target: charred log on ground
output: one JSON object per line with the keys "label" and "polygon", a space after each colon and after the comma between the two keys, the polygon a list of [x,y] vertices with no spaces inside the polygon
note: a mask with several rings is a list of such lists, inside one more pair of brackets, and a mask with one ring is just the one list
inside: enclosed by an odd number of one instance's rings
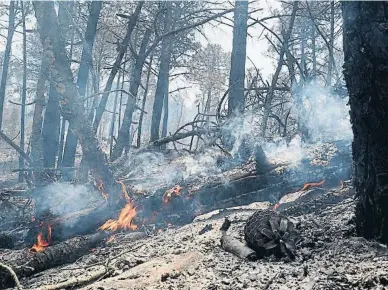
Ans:
{"label": "charred log on ground", "polygon": [[[13,269],[19,278],[26,277],[50,268],[60,265],[73,262],[106,239],[110,234],[106,232],[101,232],[93,235],[82,237],[78,237],[47,248],[42,252],[33,253],[26,249],[15,251],[2,251],[0,261]],[[0,270],[0,287],[4,288],[12,284],[13,280],[10,274],[4,270]]]}

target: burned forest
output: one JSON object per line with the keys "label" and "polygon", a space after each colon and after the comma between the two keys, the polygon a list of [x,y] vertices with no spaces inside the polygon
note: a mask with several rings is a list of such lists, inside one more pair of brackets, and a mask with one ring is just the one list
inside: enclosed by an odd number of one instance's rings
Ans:
{"label": "burned forest", "polygon": [[199,289],[297,290],[388,289],[388,19],[388,1],[214,1],[0,1],[0,289],[100,289]]}

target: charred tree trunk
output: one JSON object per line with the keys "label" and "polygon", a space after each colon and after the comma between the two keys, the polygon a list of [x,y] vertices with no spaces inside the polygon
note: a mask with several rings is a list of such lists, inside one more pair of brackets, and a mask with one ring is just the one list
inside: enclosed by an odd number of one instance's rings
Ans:
{"label": "charred tree trunk", "polygon": [[109,154],[111,157],[113,146],[114,133],[116,117],[117,105],[119,91],[118,90],[120,85],[119,83],[121,78],[121,74],[119,73],[117,78],[116,91],[114,101],[114,105],[113,110],[110,127],[109,132],[109,139],[110,147]]}
{"label": "charred tree trunk", "polygon": [[328,71],[326,84],[327,86],[331,86],[332,81],[333,63],[334,55],[333,57],[334,43],[334,39],[335,19],[334,20],[335,13],[335,5],[334,1],[331,1],[330,4],[330,37],[329,41],[330,45],[329,52],[329,56]]}
{"label": "charred tree trunk", "polygon": [[33,2],[34,9],[38,24],[38,28],[42,43],[48,42],[50,45],[47,52],[51,57],[50,67],[51,81],[56,83],[56,87],[59,94],[61,108],[61,112],[64,118],[74,123],[75,132],[77,137],[80,141],[85,159],[88,164],[96,176],[104,181],[104,187],[109,193],[109,201],[119,200],[120,187],[116,182],[112,173],[108,167],[106,157],[99,146],[91,128],[91,124],[86,115],[82,101],[78,94],[78,90],[74,82],[72,72],[70,68],[70,61],[67,56],[56,15],[53,2]]}
{"label": "charred tree trunk", "polygon": [[0,130],[2,130],[2,124],[5,96],[7,83],[9,63],[10,59],[12,43],[14,33],[15,29],[14,24],[15,26],[15,1],[11,1],[9,5],[9,17],[7,34],[6,47],[4,53],[2,68],[2,72],[0,84]]}
{"label": "charred tree trunk", "polygon": [[236,1],[235,4],[234,18],[233,33],[233,42],[231,60],[231,67],[229,79],[229,89],[230,87],[228,98],[228,115],[230,116],[243,113],[244,107],[244,85],[245,75],[246,53],[247,24],[248,18],[248,1]]}
{"label": "charred tree trunk", "polygon": [[[59,96],[54,83],[50,83],[49,96],[45,112],[42,132],[43,148],[43,164],[45,168],[54,168],[59,147],[60,123],[60,113]],[[67,39],[71,19],[74,6],[74,2],[71,1],[67,2],[61,2],[59,6],[58,18],[61,32],[65,39]]]}
{"label": "charred tree trunk", "polygon": [[344,30],[344,51],[345,57],[344,74],[349,94],[350,114],[354,136],[353,147],[354,173],[354,184],[358,198],[356,209],[356,229],[358,234],[368,238],[378,238],[384,243],[388,243],[388,164],[387,160],[388,152],[388,118],[388,32],[386,28],[388,24],[388,2],[342,2]]}
{"label": "charred tree trunk", "polygon": [[145,89],[143,95],[142,105],[140,114],[139,118],[139,122],[137,136],[137,147],[139,148],[141,144],[142,130],[142,129],[144,114],[145,107],[148,93],[149,83],[152,68],[153,56],[154,55],[151,55],[149,63],[149,67],[148,67],[146,80]]}
{"label": "charred tree trunk", "polygon": [[126,146],[130,146],[130,129],[132,122],[132,117],[136,106],[136,102],[138,91],[141,81],[142,70],[146,57],[146,49],[150,39],[151,34],[151,30],[147,29],[144,35],[139,51],[135,64],[131,78],[130,85],[130,89],[126,107],[124,113],[123,121],[118,133],[117,141],[112,151],[111,160],[115,160],[120,157],[122,153]]}
{"label": "charred tree trunk", "polygon": [[[81,58],[81,64],[78,72],[77,83],[78,88],[80,96],[84,98],[86,91],[86,86],[92,61],[92,54],[95,36],[96,35],[97,25],[102,5],[102,1],[93,1],[91,4],[91,8],[89,16],[86,30],[85,34],[85,38]],[[77,139],[74,133],[74,125],[70,122],[68,132],[66,139],[62,163],[62,167],[73,167],[74,165],[77,145]]]}
{"label": "charred tree trunk", "polygon": [[[21,6],[22,16],[23,41],[23,82],[21,102],[21,112],[20,135],[20,147],[24,152],[25,142],[25,114],[26,100],[27,78],[27,65],[26,42],[26,29],[25,12],[23,2],[20,2]],[[21,155],[19,158],[19,168],[24,168],[24,159]],[[23,180],[24,173],[20,171],[19,176],[19,182],[22,182]]]}
{"label": "charred tree trunk", "polygon": [[[89,250],[104,242],[104,240],[110,235],[105,232],[100,232],[86,237],[77,237],[47,248],[44,252],[32,253],[26,249],[16,251],[12,251],[7,253],[3,253],[0,261],[11,267],[19,278],[28,277],[34,274],[53,267],[67,263],[73,262],[83,255],[89,252]],[[12,285],[13,280],[9,273],[2,270],[0,270],[0,286],[4,289]],[[21,265],[29,265],[29,267],[24,267]]]}
{"label": "charred tree trunk", "polygon": [[[166,75],[165,84],[166,82],[165,88],[163,104],[163,114],[162,133],[162,138],[166,137],[167,135],[168,120],[169,112],[169,74]],[[164,148],[165,150],[165,147]]]}
{"label": "charred tree trunk", "polygon": [[60,121],[59,99],[59,95],[56,89],[56,84],[51,82],[49,93],[49,97],[46,108],[44,116],[43,128],[42,132],[43,150],[43,166],[46,168],[54,168],[55,166],[59,145]]}
{"label": "charred tree trunk", "polygon": [[[169,73],[170,67],[171,57],[173,46],[173,40],[171,37],[167,37],[162,40],[161,48],[161,52],[158,77],[156,88],[152,114],[150,140],[152,142],[159,139],[159,135],[162,112],[163,105],[166,88],[168,84]],[[164,18],[164,25],[163,29],[165,33],[172,30],[172,7],[167,3],[166,12]]]}
{"label": "charred tree trunk", "polygon": [[126,34],[120,46],[120,50],[117,56],[114,64],[105,87],[101,100],[96,110],[93,126],[93,130],[95,134],[96,133],[104,112],[105,110],[109,95],[109,93],[111,90],[114,79],[120,67],[123,58],[127,50],[128,46],[130,42],[132,33],[135,27],[143,5],[145,1],[139,1],[134,12],[131,16],[129,20]]}

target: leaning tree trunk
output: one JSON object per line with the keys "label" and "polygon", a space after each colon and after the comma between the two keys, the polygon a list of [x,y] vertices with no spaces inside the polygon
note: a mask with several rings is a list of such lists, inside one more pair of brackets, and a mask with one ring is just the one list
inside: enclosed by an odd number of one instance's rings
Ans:
{"label": "leaning tree trunk", "polygon": [[59,26],[53,2],[43,2],[35,1],[33,4],[38,25],[38,28],[42,42],[51,44],[46,53],[50,56],[50,67],[51,81],[56,83],[56,87],[59,94],[61,108],[61,112],[64,118],[74,123],[75,133],[81,144],[85,160],[93,171],[94,175],[102,180],[104,184],[104,188],[109,192],[109,201],[119,200],[120,188],[116,182],[113,175],[108,166],[106,156],[98,145],[98,141],[95,137],[91,127],[91,123],[87,116],[83,106],[83,102],[79,96],[77,87],[74,82],[69,60],[64,45],[64,41]]}
{"label": "leaning tree trunk", "polygon": [[133,113],[136,107],[136,102],[138,91],[141,81],[142,69],[147,56],[146,53],[146,49],[150,39],[151,34],[151,30],[147,29],[145,32],[133,70],[130,82],[130,88],[129,95],[127,99],[127,104],[124,113],[123,121],[119,130],[117,140],[110,157],[112,161],[120,157],[125,147],[130,145],[130,128],[132,123],[132,119]]}
{"label": "leaning tree trunk", "polygon": [[136,26],[137,21],[139,17],[143,4],[144,6],[144,1],[139,1],[134,12],[130,17],[128,24],[126,35],[120,45],[120,49],[116,58],[115,63],[114,63],[108,79],[105,87],[104,92],[95,113],[95,117],[93,125],[93,130],[96,134],[100,123],[104,112],[106,108],[106,106],[113,82],[122,62],[122,60],[126,52],[131,39],[132,33]]}
{"label": "leaning tree trunk", "polygon": [[[92,61],[92,54],[95,36],[102,3],[101,1],[92,1],[91,8],[89,16],[85,33],[85,38],[82,51],[81,60],[81,64],[78,72],[77,83],[80,96],[85,97],[86,90],[86,86]],[[75,160],[77,144],[78,141],[74,133],[74,124],[70,123],[66,139],[63,156],[62,163],[62,167],[73,167]]]}
{"label": "leaning tree trunk", "polygon": [[[173,46],[173,37],[167,37],[162,40],[160,60],[158,78],[155,92],[155,96],[153,105],[152,114],[150,133],[150,141],[152,142],[158,140],[160,136],[159,135],[161,119],[165,93],[167,84],[166,80],[169,76],[171,57]],[[166,33],[172,30],[172,5],[167,4],[165,13],[164,18],[164,24],[163,28],[165,34]]]}
{"label": "leaning tree trunk", "polygon": [[7,35],[6,46],[3,59],[2,70],[0,85],[0,131],[2,128],[3,111],[4,105],[5,95],[6,91],[6,87],[8,75],[8,71],[9,63],[11,52],[12,42],[15,29],[14,25],[15,19],[15,1],[11,1],[9,5],[9,17]]}
{"label": "leaning tree trunk", "polygon": [[[60,129],[60,121],[59,98],[58,93],[56,89],[56,84],[51,82],[50,84],[49,95],[44,116],[43,129],[42,128],[43,151],[43,164],[45,168],[54,168],[56,163],[56,159],[58,152],[59,147]],[[69,29],[74,5],[74,2],[70,1],[66,2],[61,2],[59,6],[58,18],[61,31],[64,38],[67,39]]]}
{"label": "leaning tree trunk", "polygon": [[383,243],[388,243],[388,134],[388,29],[388,2],[356,2],[350,1],[342,3],[344,30],[343,36],[344,42],[344,53],[345,57],[344,74],[349,94],[350,114],[354,136],[353,145],[354,175],[354,184],[358,198],[356,209],[356,227],[357,233],[367,238],[379,238]]}

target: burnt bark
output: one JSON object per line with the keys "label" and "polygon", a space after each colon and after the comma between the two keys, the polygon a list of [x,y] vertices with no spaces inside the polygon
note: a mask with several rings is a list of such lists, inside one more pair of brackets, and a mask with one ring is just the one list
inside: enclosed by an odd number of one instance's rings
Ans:
{"label": "burnt bark", "polygon": [[43,166],[46,168],[51,168],[55,167],[57,152],[58,154],[59,144],[60,122],[59,95],[57,91],[54,83],[51,83],[49,91],[49,97],[47,103],[45,112],[42,132],[43,152]]}
{"label": "burnt bark", "polygon": [[147,73],[145,88],[143,95],[142,105],[140,114],[139,119],[138,129],[137,136],[137,147],[139,148],[141,144],[142,130],[143,121],[145,108],[148,92],[149,86],[149,82],[152,68],[153,56],[154,55],[151,55],[148,68]]}
{"label": "burnt bark", "polygon": [[[43,127],[42,131],[43,151],[43,166],[47,168],[55,167],[59,146],[60,122],[59,97],[54,83],[50,83],[49,95],[44,116]],[[67,40],[68,30],[69,32],[70,23],[74,6],[74,2],[69,1],[60,3],[59,8],[58,16],[60,28],[65,41]]]}
{"label": "burnt bark", "polygon": [[109,200],[113,200],[117,199],[120,192],[120,188],[115,181],[114,177],[108,166],[106,156],[98,145],[98,142],[91,128],[91,123],[88,119],[81,98],[79,97],[78,90],[74,82],[69,60],[65,49],[63,40],[57,19],[53,3],[51,2],[34,2],[33,4],[38,24],[38,30],[43,43],[47,42],[49,45],[47,53],[50,57],[50,67],[51,81],[56,83],[56,88],[58,92],[61,106],[61,113],[64,118],[74,123],[75,132],[77,137],[80,141],[85,159],[95,175],[104,182],[104,186],[109,192]]}
{"label": "burnt bark", "polygon": [[131,78],[130,83],[130,89],[129,93],[122,123],[118,133],[117,141],[110,156],[111,160],[115,160],[120,157],[125,147],[130,146],[130,128],[132,123],[132,119],[133,113],[136,107],[136,101],[139,87],[141,82],[141,78],[142,70],[146,57],[146,49],[150,39],[151,34],[151,30],[147,29],[144,35],[139,51],[138,55],[136,59]]}
{"label": "burnt bark", "polygon": [[[27,79],[27,65],[26,42],[26,26],[25,11],[24,7],[23,2],[20,3],[21,7],[22,16],[23,48],[23,83],[21,101],[21,107],[20,140],[20,147],[24,152],[25,142],[25,113],[26,101]],[[24,159],[21,155],[19,158],[19,168],[24,168]],[[24,173],[20,171],[19,176],[19,182],[22,182],[24,178]]]}
{"label": "burnt bark", "polygon": [[368,238],[377,238],[384,243],[388,243],[388,133],[388,115],[387,111],[388,105],[388,29],[388,2],[348,2],[342,2],[342,6],[344,29],[343,39],[345,60],[344,73],[349,94],[350,114],[354,136],[353,145],[354,175],[354,185],[358,199],[356,207],[356,229],[358,234]]}
{"label": "burnt bark", "polygon": [[[92,61],[92,54],[95,36],[96,35],[97,25],[102,5],[102,1],[93,1],[91,4],[91,8],[85,33],[84,45],[83,46],[81,58],[81,62],[78,73],[77,80],[77,84],[80,97],[84,97],[86,93],[86,87],[88,79],[90,69]],[[62,164],[63,167],[70,167],[74,166],[77,144],[78,142],[74,132],[74,124],[69,122],[69,127],[64,149]]]}
{"label": "burnt bark", "polygon": [[236,1],[235,5],[233,31],[233,42],[231,60],[231,67],[229,79],[229,87],[230,87],[228,99],[228,115],[243,113],[244,107],[244,85],[245,75],[246,53],[247,24],[248,18],[248,1]]}
{"label": "burnt bark", "polygon": [[[0,260],[3,263],[11,267],[19,278],[28,277],[34,274],[53,267],[67,263],[73,262],[83,255],[89,252],[90,249],[95,247],[104,241],[109,235],[107,232],[101,232],[85,237],[77,237],[50,247],[46,248],[44,252],[32,253],[27,249],[6,252],[2,253]],[[3,270],[0,270],[0,285],[3,289],[13,284],[13,280],[9,273]]]}
{"label": "burnt bark", "polygon": [[[159,139],[159,135],[162,112],[165,94],[168,86],[169,71],[170,69],[171,56],[173,48],[173,41],[172,37],[163,38],[161,46],[161,52],[158,77],[152,113],[150,140],[151,142],[155,141]],[[164,25],[163,29],[165,33],[172,30],[172,15],[171,6],[167,6],[166,11],[164,18]]]}

